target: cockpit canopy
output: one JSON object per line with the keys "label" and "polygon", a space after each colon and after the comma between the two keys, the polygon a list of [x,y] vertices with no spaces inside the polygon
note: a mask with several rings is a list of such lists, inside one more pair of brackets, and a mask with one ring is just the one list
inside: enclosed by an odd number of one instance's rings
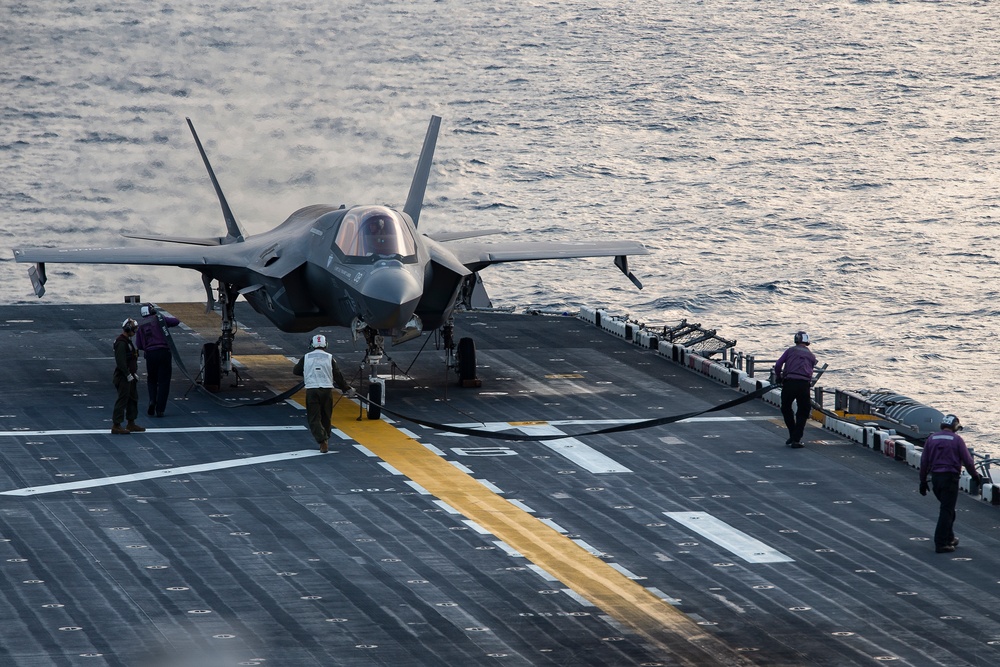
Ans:
{"label": "cockpit canopy", "polygon": [[403,258],[413,257],[416,253],[415,240],[409,228],[398,213],[384,206],[366,206],[352,209],[343,217],[336,235],[334,245],[346,258],[372,258],[382,256],[397,256]]}

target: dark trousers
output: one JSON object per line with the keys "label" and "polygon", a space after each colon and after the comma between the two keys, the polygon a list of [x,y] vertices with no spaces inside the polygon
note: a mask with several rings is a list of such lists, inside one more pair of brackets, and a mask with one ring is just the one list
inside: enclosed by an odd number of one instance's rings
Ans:
{"label": "dark trousers", "polygon": [[154,410],[156,414],[160,415],[164,413],[168,398],[172,371],[171,351],[165,348],[146,351],[145,356],[147,372],[147,386],[149,397],[149,404]]}
{"label": "dark trousers", "polygon": [[138,395],[137,382],[131,382],[127,380],[125,375],[116,370],[113,375],[113,382],[118,395],[114,405],[113,412],[113,424],[120,425],[126,419],[130,422],[135,420],[138,414]]}
{"label": "dark trousers", "polygon": [[956,507],[959,490],[960,473],[940,472],[931,472],[931,484],[934,495],[940,501],[940,508],[934,538],[936,548],[941,548],[950,545],[955,537],[953,530],[954,523],[956,516]]}
{"label": "dark trousers", "polygon": [[307,417],[310,431],[317,443],[327,442],[330,436],[333,405],[333,397],[332,388],[308,388],[306,392],[306,399]]}
{"label": "dark trousers", "polygon": [[[792,442],[800,442],[803,436],[805,427],[811,411],[811,388],[809,380],[799,379],[785,379],[782,384],[781,393],[781,411]],[[796,407],[793,412],[792,405],[794,401]]]}

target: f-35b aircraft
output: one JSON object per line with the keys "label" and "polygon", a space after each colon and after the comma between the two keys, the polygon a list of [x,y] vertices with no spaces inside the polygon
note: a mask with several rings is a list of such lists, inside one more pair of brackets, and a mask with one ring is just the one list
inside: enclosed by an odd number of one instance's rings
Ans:
{"label": "f-35b aircraft", "polygon": [[[310,205],[296,211],[274,229],[254,236],[247,235],[228,203],[191,120],[186,119],[221,205],[228,233],[225,237],[202,238],[150,235],[124,235],[130,238],[167,242],[171,245],[100,248],[15,248],[15,261],[35,264],[27,270],[39,298],[45,293],[46,262],[177,266],[201,272],[210,308],[215,304],[212,282],[216,281],[223,333],[202,369],[205,379],[230,372],[234,333],[235,304],[239,295],[284,332],[308,332],[320,327],[341,326],[366,339],[368,362],[380,361],[386,336],[396,344],[441,327],[448,347],[452,338],[452,313],[457,307],[471,307],[474,292],[482,287],[477,273],[490,265],[505,262],[605,256],[614,257],[616,266],[639,288],[643,286],[628,270],[627,255],[649,254],[646,248],[638,242],[612,241],[586,243],[514,242],[489,244],[459,241],[497,232],[493,230],[461,230],[446,233],[420,234],[417,230],[441,119],[432,115],[405,204],[401,211],[382,205]],[[474,349],[470,339],[461,340],[458,348],[459,376],[475,372]],[[381,385],[377,385],[374,400],[381,404]]]}

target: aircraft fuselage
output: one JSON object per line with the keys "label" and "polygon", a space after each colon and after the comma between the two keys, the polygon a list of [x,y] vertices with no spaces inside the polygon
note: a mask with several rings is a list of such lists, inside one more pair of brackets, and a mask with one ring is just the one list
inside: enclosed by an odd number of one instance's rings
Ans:
{"label": "aircraft fuselage", "polygon": [[[253,308],[286,332],[305,332],[325,326],[351,326],[359,322],[384,334],[398,334],[408,327],[435,328],[447,319],[459,293],[463,276],[434,266],[425,244],[406,215],[383,206],[361,206],[348,209],[317,205],[298,210],[276,229],[247,239],[243,245],[247,260],[246,270],[216,267],[207,273],[210,277],[235,285]],[[429,284],[434,286],[435,300],[424,299]],[[205,273],[205,267],[190,266]]]}

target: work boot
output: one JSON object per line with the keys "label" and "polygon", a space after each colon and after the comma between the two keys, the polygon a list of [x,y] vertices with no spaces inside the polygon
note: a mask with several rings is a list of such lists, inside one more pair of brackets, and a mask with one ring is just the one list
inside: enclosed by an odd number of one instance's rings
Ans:
{"label": "work boot", "polygon": [[936,553],[948,553],[956,551],[955,545],[948,545],[936,548]]}
{"label": "work boot", "polygon": [[155,404],[151,403],[150,403],[147,409],[147,415],[152,416],[154,415],[155,409]]}
{"label": "work boot", "polygon": [[328,453],[328,441],[324,441],[320,443],[319,444],[319,449],[321,453]]}
{"label": "work boot", "polygon": [[137,424],[133,421],[129,421],[126,426],[127,431],[131,433],[132,432],[143,432],[147,430],[145,428]]}
{"label": "work boot", "polygon": [[112,434],[129,434],[131,433],[128,429],[124,428],[119,424],[113,424],[111,431]]}

